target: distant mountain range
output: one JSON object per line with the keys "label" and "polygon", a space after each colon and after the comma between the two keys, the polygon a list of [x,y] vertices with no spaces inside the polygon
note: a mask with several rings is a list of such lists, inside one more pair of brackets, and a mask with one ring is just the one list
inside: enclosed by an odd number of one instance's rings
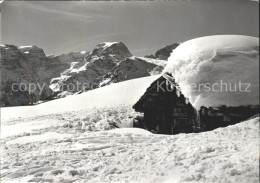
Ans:
{"label": "distant mountain range", "polygon": [[46,56],[43,50],[36,46],[26,46],[0,45],[1,57],[1,106],[14,106],[31,105],[43,101],[51,100],[69,95],[80,93],[110,84],[160,73],[166,65],[166,61],[172,52],[179,44],[176,43],[165,47],[159,50],[153,55],[142,57],[133,56],[123,42],[105,42],[97,45],[92,52],[84,51],[78,52],[74,52],[57,56]]}

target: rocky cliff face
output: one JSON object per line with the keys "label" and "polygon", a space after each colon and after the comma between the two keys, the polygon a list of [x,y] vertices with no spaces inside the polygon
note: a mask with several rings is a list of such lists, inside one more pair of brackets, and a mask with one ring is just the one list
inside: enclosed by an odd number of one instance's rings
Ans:
{"label": "rocky cliff face", "polygon": [[71,63],[77,59],[82,59],[88,52],[81,55],[73,53],[56,57],[47,57],[42,49],[35,46],[27,46],[19,47],[12,45],[0,45],[1,61],[1,106],[13,106],[30,105],[42,100],[49,100],[53,95],[53,91],[49,87],[49,85],[51,78],[59,76],[61,72],[70,67]]}
{"label": "rocky cliff face", "polygon": [[73,63],[70,68],[66,70],[61,73],[60,77],[52,78],[50,87],[55,93],[57,97],[63,97],[72,94],[90,90],[99,87],[98,78],[108,73],[112,69],[122,60],[132,55],[127,48],[123,43],[119,42],[107,43],[101,43],[96,46],[89,56],[85,57],[83,61],[79,63]]}
{"label": "rocky cliff face", "polygon": [[[121,42],[105,42],[97,45],[91,53],[85,51],[59,55],[60,56],[46,56],[43,50],[35,46],[29,46],[19,47],[11,45],[1,45],[1,65],[2,75],[1,88],[2,106],[11,106],[28,105],[36,103],[43,100],[50,100],[54,98],[64,97],[68,95],[79,93],[90,90],[113,83],[160,73],[166,64],[165,60],[154,59],[142,57],[137,57],[133,56],[125,45]],[[160,56],[166,53],[162,51],[157,54],[158,58],[163,56]],[[29,90],[34,88],[34,91]]]}
{"label": "rocky cliff face", "polygon": [[[12,106],[27,105],[32,104],[40,100],[44,100],[46,98],[51,95],[51,91],[48,86],[44,86],[44,80],[41,76],[44,71],[43,67],[44,63],[46,57],[42,49],[35,46],[22,47],[18,47],[10,45],[5,45],[0,47],[1,55],[1,102],[2,106]],[[29,90],[29,86],[34,89],[34,91]],[[32,83],[36,85],[32,86]]]}

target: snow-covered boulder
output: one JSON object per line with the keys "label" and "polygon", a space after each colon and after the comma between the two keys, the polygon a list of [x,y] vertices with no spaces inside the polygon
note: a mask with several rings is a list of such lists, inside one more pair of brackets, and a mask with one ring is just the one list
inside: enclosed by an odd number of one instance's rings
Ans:
{"label": "snow-covered boulder", "polygon": [[185,96],[189,98],[191,102],[197,109],[203,106],[214,106],[225,105],[229,106],[252,105],[259,104],[259,39],[254,37],[234,35],[220,35],[216,36],[211,36],[193,39],[183,43],[174,50],[168,60],[168,64],[164,71],[172,73]]}

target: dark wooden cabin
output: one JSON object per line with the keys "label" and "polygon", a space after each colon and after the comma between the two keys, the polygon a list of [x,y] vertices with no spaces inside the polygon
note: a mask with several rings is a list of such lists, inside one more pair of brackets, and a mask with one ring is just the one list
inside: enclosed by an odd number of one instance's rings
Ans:
{"label": "dark wooden cabin", "polygon": [[248,119],[258,115],[259,113],[259,105],[255,105],[237,106],[230,106],[228,107],[224,105],[223,106],[215,107],[208,107],[202,106],[199,111],[200,120],[201,128],[204,132],[205,131],[213,130],[220,127],[224,127],[238,123],[242,121],[248,120]]}
{"label": "dark wooden cabin", "polygon": [[164,74],[150,85],[144,94],[139,100],[133,107],[137,112],[143,113],[143,119],[139,115],[139,119],[137,119],[135,126],[138,127],[144,128],[155,133],[166,134],[171,134],[186,133],[195,132],[198,126],[197,121],[197,112],[190,103],[187,98],[185,98],[180,89],[178,85],[172,76],[168,74]]}

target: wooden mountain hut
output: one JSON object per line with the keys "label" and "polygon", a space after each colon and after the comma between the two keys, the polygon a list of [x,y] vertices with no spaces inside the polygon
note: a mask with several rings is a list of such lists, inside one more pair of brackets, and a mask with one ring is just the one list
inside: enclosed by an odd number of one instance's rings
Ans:
{"label": "wooden mountain hut", "polygon": [[170,74],[164,74],[156,80],[148,87],[146,91],[133,107],[137,112],[143,113],[143,118],[140,123],[136,126],[146,129],[155,133],[164,134],[171,134],[186,133],[195,132],[198,126],[197,121],[197,112],[190,103],[188,99],[183,95],[180,88],[173,78]]}

